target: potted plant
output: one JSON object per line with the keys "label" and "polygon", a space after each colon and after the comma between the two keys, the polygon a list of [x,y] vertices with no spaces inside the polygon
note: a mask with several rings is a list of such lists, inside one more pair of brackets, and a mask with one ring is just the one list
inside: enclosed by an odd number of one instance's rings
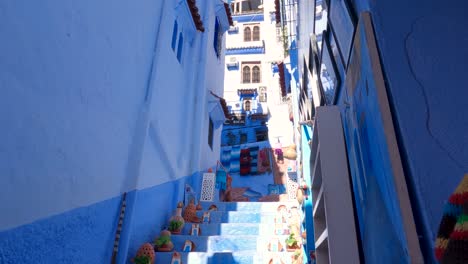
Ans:
{"label": "potted plant", "polygon": [[180,234],[183,226],[184,224],[185,223],[179,220],[171,220],[168,227],[169,231],[173,234]]}
{"label": "potted plant", "polygon": [[292,257],[292,262],[290,263],[295,264],[303,264],[303,262],[302,251],[300,249],[296,249],[294,253],[291,257]]}
{"label": "potted plant", "polygon": [[155,259],[155,254],[153,246],[149,243],[145,243],[139,248],[135,257],[135,258],[132,259],[131,262],[137,264],[153,264]]}
{"label": "potted plant", "polygon": [[287,251],[292,252],[293,252],[297,249],[300,249],[300,245],[298,240],[296,238],[294,233],[291,233],[287,239],[285,240],[286,244]]}
{"label": "potted plant", "polygon": [[185,222],[184,218],[182,217],[182,213],[183,203],[181,202],[179,202],[176,209],[175,214],[169,220],[169,228],[168,226],[169,231],[173,234],[180,234]]}
{"label": "potted plant", "polygon": [[157,251],[164,252],[172,251],[172,250],[174,247],[170,237],[171,236],[169,231],[165,230],[163,231],[162,231],[159,237],[155,240],[154,245],[155,243],[155,248]]}
{"label": "potted plant", "polygon": [[137,256],[139,257],[135,257],[133,262],[136,264],[151,264],[151,258],[147,256]]}

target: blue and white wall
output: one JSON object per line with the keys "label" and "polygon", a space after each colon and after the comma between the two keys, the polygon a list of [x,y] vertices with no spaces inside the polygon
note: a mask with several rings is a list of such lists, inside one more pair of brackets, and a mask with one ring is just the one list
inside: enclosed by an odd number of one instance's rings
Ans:
{"label": "blue and white wall", "polygon": [[[164,224],[182,195],[184,183],[199,184],[199,172],[213,165],[219,156],[220,129],[215,130],[212,150],[208,144],[208,90],[220,93],[222,89],[224,58],[216,56],[213,46],[215,13],[227,30],[227,19],[222,3],[197,1],[206,31],[196,32],[189,13],[181,11],[186,1],[142,1],[130,4],[120,1],[106,1],[99,3],[92,1],[46,1],[39,4],[20,1],[0,3],[0,118],[2,125],[0,136],[0,212],[0,263],[46,263],[59,262],[82,263],[102,263],[110,260],[122,193],[127,191],[127,212],[120,248],[119,263],[123,263],[134,254],[140,244],[152,240]],[[179,29],[184,38],[180,63],[171,47],[174,19],[181,21]]]}
{"label": "blue and white wall", "polygon": [[[467,9],[467,4],[461,1],[441,5],[440,1],[373,1],[360,0],[350,1],[352,9],[358,14],[367,10],[371,12],[388,94],[399,147],[421,245],[426,262],[432,263],[433,259],[432,249],[438,227],[442,216],[444,204],[468,169],[468,155],[465,147],[468,142],[467,132],[468,126],[465,117],[468,113],[464,99],[468,94],[468,90],[464,88],[463,74],[467,68],[465,62],[468,58],[466,50],[468,32],[466,28],[467,19],[462,10]],[[351,171],[365,170],[371,179],[376,167],[375,155],[370,153],[376,149],[374,140],[380,135],[366,133],[379,126],[377,122],[366,117],[367,126],[358,137],[361,144],[361,149],[369,159],[352,162],[354,148],[349,149]],[[382,230],[385,215],[381,213],[371,216],[373,210],[381,212],[378,208],[372,209],[370,205],[364,210],[373,223],[363,223],[367,234],[374,234],[374,239],[379,240],[379,232],[372,232],[372,226],[376,226],[375,231]],[[397,254],[393,251],[385,252],[384,247],[367,247],[368,255],[381,260],[385,254],[405,257],[405,253]],[[341,85],[338,103],[344,112],[349,101],[345,103],[344,98],[349,97]],[[299,65],[307,51],[308,39],[300,39]],[[307,23],[307,6],[300,0],[300,23]],[[368,193],[382,192],[390,198],[392,191],[387,189],[377,190],[368,186]],[[372,100],[356,102],[359,108],[372,107]],[[348,143],[356,141],[352,133],[346,136]],[[347,113],[352,118],[361,119],[356,113]],[[306,36],[312,32],[300,31],[300,36]],[[392,241],[383,232],[380,238]],[[344,119],[345,128],[353,125]],[[341,4],[339,0],[331,0],[331,4]],[[359,100],[350,97],[346,100]],[[308,29],[300,24],[299,28]],[[395,226],[394,222],[387,225]]]}
{"label": "blue and white wall", "polygon": [[[443,205],[459,183],[464,173],[468,172],[468,152],[466,146],[468,142],[468,125],[466,117],[468,113],[465,99],[468,95],[468,91],[463,84],[465,83],[464,74],[468,68],[465,62],[468,58],[467,46],[468,42],[466,25],[468,20],[463,11],[468,7],[467,2],[459,1],[441,5],[439,1],[414,1],[410,3],[402,1],[371,3],[370,7],[374,14],[375,30],[387,79],[389,95],[393,108],[394,121],[397,127],[401,152],[404,157],[404,163],[416,213],[419,231],[423,238],[424,248],[429,255],[432,247],[443,212]],[[398,12],[398,20],[393,16]]]}
{"label": "blue and white wall", "polygon": [[[227,34],[226,43],[227,50],[226,63],[231,64],[233,60],[239,62],[239,67],[235,68],[230,67],[226,67],[224,86],[224,97],[232,106],[239,102],[238,89],[257,89],[261,86],[267,87],[267,102],[262,104],[263,112],[267,107],[269,112],[268,127],[269,140],[272,146],[279,137],[284,147],[293,143],[293,128],[289,121],[289,117],[288,104],[282,101],[281,90],[279,83],[279,73],[274,73],[273,64],[283,61],[284,57],[284,51],[282,41],[278,39],[275,16],[274,17],[275,7],[274,1],[263,1],[263,10],[253,14],[241,14],[233,15],[233,19],[238,30],[232,30]],[[260,62],[261,72],[261,79],[260,83],[242,83],[242,62]],[[260,41],[244,41],[244,28],[253,24],[258,24],[260,27]],[[264,45],[264,50],[255,49],[256,52],[252,53],[253,48],[259,45]]]}

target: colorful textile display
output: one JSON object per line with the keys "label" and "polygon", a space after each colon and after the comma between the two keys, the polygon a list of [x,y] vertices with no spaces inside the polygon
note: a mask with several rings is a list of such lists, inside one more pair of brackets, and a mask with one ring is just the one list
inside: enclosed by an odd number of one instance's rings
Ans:
{"label": "colorful textile display", "polygon": [[460,184],[455,191],[450,197],[447,204],[445,205],[442,219],[439,228],[435,246],[435,255],[437,260],[441,263],[452,263],[457,264],[468,263],[468,174],[465,174]]}
{"label": "colorful textile display", "polygon": [[248,175],[251,171],[251,162],[250,149],[246,148],[248,149],[242,149],[240,152],[240,175]]}
{"label": "colorful textile display", "polygon": [[226,185],[227,173],[223,170],[217,170],[216,175],[216,188],[221,190],[225,190],[226,189]]}
{"label": "colorful textile display", "polygon": [[262,149],[258,151],[257,160],[257,167],[258,173],[265,173],[265,172],[270,170],[270,163],[267,151],[266,149]]}
{"label": "colorful textile display", "polygon": [[250,174],[254,175],[258,174],[257,165],[258,161],[257,157],[258,158],[259,147],[258,146],[254,146],[249,148],[250,150],[250,164],[251,170]]}

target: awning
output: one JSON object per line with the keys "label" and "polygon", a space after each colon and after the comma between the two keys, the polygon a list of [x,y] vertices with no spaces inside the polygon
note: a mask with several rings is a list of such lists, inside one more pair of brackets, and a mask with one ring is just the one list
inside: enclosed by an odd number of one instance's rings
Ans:
{"label": "awning", "polygon": [[258,94],[257,89],[255,88],[251,89],[238,89],[237,91],[238,95],[242,98],[251,97],[256,97]]}
{"label": "awning", "polygon": [[199,10],[196,4],[196,0],[187,0],[188,5],[194,22],[197,29],[198,30],[204,33],[205,29],[200,15]]}
{"label": "awning", "polygon": [[231,26],[233,26],[234,25],[231,11],[228,3],[224,3],[225,10],[228,18],[229,24]]}

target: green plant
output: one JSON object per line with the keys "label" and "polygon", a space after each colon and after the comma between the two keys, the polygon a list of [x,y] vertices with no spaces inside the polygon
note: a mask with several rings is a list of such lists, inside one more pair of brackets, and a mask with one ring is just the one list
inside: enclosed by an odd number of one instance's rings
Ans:
{"label": "green plant", "polygon": [[287,238],[285,242],[286,242],[287,246],[291,248],[295,248],[298,247],[298,240],[295,238],[294,233],[291,233],[288,238]]}
{"label": "green plant", "polygon": [[157,247],[161,247],[165,245],[169,244],[169,242],[171,242],[170,236],[164,235],[162,236],[161,236],[155,240],[155,244]]}
{"label": "green plant", "polygon": [[296,251],[295,249],[294,255],[294,259],[296,259],[296,260],[300,257],[302,253],[301,254],[301,250],[297,249]]}
{"label": "green plant", "polygon": [[168,226],[169,231],[176,231],[180,229],[182,227],[183,223],[182,221],[176,220],[171,220],[169,224],[169,228]]}
{"label": "green plant", "polygon": [[134,263],[137,264],[150,264],[151,262],[151,258],[149,256],[143,255],[144,256],[139,256],[134,258]]}

